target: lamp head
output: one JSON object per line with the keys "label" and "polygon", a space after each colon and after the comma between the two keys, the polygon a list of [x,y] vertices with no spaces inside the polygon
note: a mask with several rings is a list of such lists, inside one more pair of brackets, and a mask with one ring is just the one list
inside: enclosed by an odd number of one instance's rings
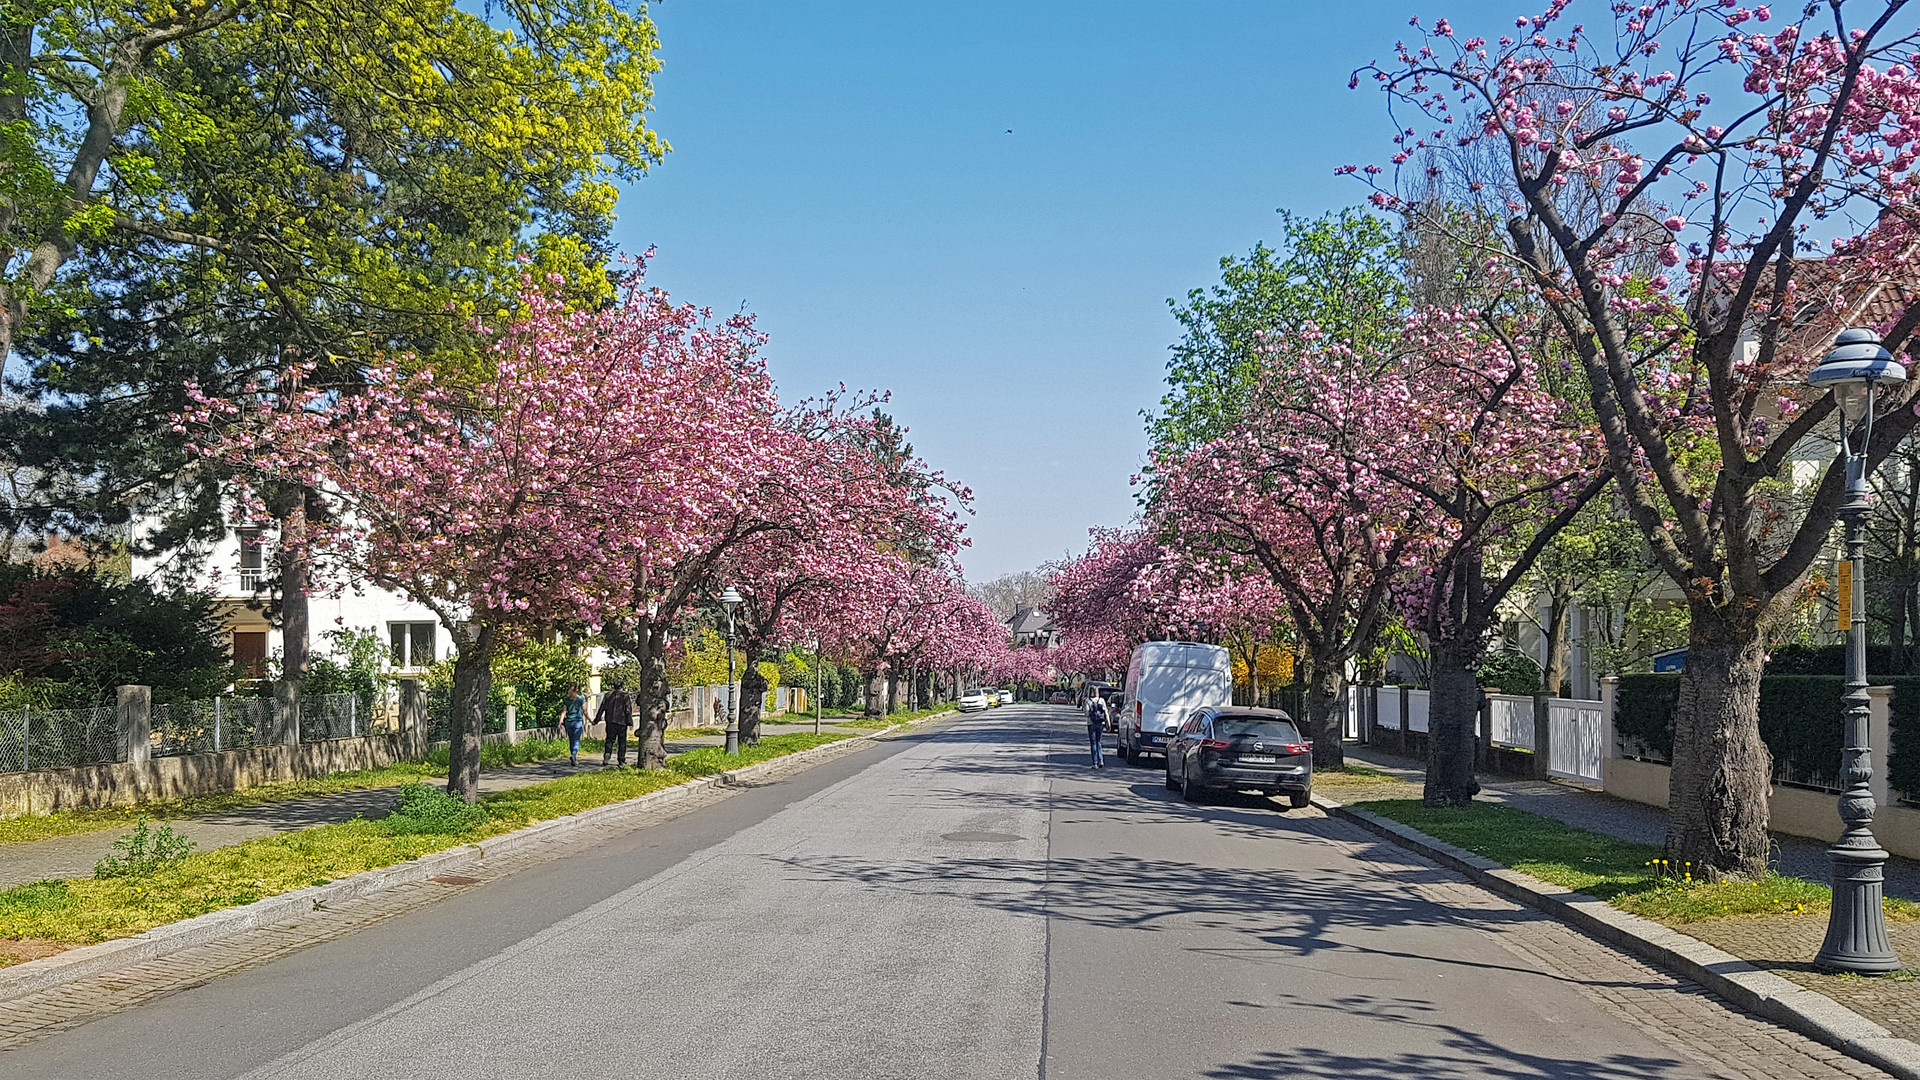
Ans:
{"label": "lamp head", "polygon": [[721,604],[730,612],[734,607],[743,602],[744,597],[732,586],[728,586],[724,591],[719,599]]}
{"label": "lamp head", "polygon": [[1849,424],[1857,423],[1865,416],[1869,401],[1869,388],[1874,384],[1894,385],[1905,381],[1908,376],[1904,366],[1895,360],[1872,330],[1850,327],[1839,334],[1832,349],[1826,354],[1808,377],[1808,382],[1816,388],[1833,390],[1836,404]]}

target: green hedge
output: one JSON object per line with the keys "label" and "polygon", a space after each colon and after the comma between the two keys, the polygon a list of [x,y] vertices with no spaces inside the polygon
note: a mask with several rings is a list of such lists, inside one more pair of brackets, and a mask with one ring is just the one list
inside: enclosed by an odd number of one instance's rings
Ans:
{"label": "green hedge", "polygon": [[1920,678],[1907,677],[1884,680],[1895,687],[1890,708],[1890,748],[1888,761],[1884,763],[1891,787],[1906,797],[1909,802],[1920,803]]}
{"label": "green hedge", "polygon": [[1642,754],[1664,761],[1672,760],[1673,718],[1680,690],[1680,675],[1663,673],[1621,676],[1615,693],[1614,726],[1619,734],[1637,743]]}
{"label": "green hedge", "polygon": [[[1815,675],[1770,675],[1762,678],[1759,706],[1761,735],[1774,760],[1776,779],[1797,783],[1831,785],[1837,775],[1841,749],[1840,698],[1844,689],[1844,678]],[[1677,706],[1682,676],[1676,673],[1622,676],[1616,693],[1615,730],[1637,744],[1648,757],[1671,761],[1673,738],[1673,716]]]}

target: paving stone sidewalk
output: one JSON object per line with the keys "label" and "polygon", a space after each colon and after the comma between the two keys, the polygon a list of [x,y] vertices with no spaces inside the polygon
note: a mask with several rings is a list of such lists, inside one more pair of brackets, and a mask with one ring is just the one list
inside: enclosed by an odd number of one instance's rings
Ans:
{"label": "paving stone sidewalk", "polygon": [[[169,819],[170,825],[193,842],[197,851],[211,850],[283,832],[348,821],[359,815],[371,819],[385,816],[395,806],[395,788],[389,787],[261,804],[228,811]],[[113,843],[125,830],[107,829],[0,846],[0,889],[40,880],[90,876],[96,863],[112,852]],[[561,778],[601,767],[598,755],[584,755],[578,767],[560,759],[482,772],[480,786],[482,793],[503,791]],[[675,738],[670,730],[667,745],[670,756],[700,747],[723,745],[723,735],[705,735]],[[763,735],[814,731],[809,724],[762,724]],[[822,733],[858,734],[864,731],[825,724]]]}
{"label": "paving stone sidewalk", "polygon": [[[1639,804],[1566,783],[1513,779],[1483,774],[1479,776],[1483,798],[1564,822],[1573,826],[1635,842],[1661,846],[1666,834],[1666,814],[1663,809]],[[1778,871],[1783,874],[1823,883],[1830,879],[1830,865],[1824,842],[1774,833]],[[1347,758],[1417,783],[1424,775],[1424,763],[1382,752],[1372,747],[1350,744],[1343,749]],[[1886,895],[1920,902],[1920,862],[1892,857],[1886,867]]]}
{"label": "paving stone sidewalk", "polygon": [[[1878,978],[1828,975],[1811,963],[1824,940],[1827,916],[1821,912],[1797,915],[1737,916],[1690,923],[1673,928],[1834,1000],[1901,1037],[1920,1043],[1920,970],[1920,922],[1893,920],[1887,925],[1893,948],[1910,965],[1909,972]],[[1658,845],[1665,839],[1665,811],[1568,784],[1549,781],[1526,781],[1481,775],[1483,798],[1626,840]],[[1819,882],[1831,876],[1824,843],[1776,834],[1779,872]],[[1347,746],[1344,753],[1351,760],[1385,771],[1409,783],[1418,783],[1425,773],[1422,764],[1364,746]],[[1886,894],[1920,901],[1920,863],[1898,858],[1888,861]],[[1334,796],[1357,800],[1400,797],[1403,793],[1389,789]]]}

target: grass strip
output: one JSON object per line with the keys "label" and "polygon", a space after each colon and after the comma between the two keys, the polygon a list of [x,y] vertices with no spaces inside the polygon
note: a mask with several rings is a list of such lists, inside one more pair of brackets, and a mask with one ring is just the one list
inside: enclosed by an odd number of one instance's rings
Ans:
{"label": "grass strip", "polygon": [[[1666,862],[1661,848],[1619,839],[1514,808],[1482,802],[1459,808],[1429,808],[1416,798],[1359,802],[1354,805],[1553,884],[1594,896],[1626,911],[1672,926],[1728,916],[1792,914],[1830,907],[1831,891],[1828,886],[1774,873],[1759,881],[1708,882],[1690,877],[1685,869]],[[1889,897],[1884,908],[1892,918],[1920,918],[1920,905]]]}
{"label": "grass strip", "polygon": [[[305,829],[185,856],[144,877],[86,878],[42,881],[0,891],[0,939],[82,945],[122,937],[172,922],[397,863],[437,851],[479,841],[537,822],[643,795],[705,776],[851,738],[844,734],[792,733],[772,736],[730,758],[719,748],[705,747],[672,758],[664,769],[609,768],[487,795],[478,802],[485,814],[473,826],[446,833],[399,833],[382,822],[361,819]],[[0,967],[8,962],[0,945]]]}
{"label": "grass strip", "polygon": [[904,710],[880,717],[866,717],[856,712],[848,711],[843,714],[851,719],[843,719],[829,715],[825,718],[831,720],[838,726],[861,729],[883,729],[926,718],[944,712],[952,711],[953,705],[943,704],[916,710]]}
{"label": "grass strip", "polygon": [[[0,820],[0,845],[125,827],[141,815],[163,820],[198,816],[300,799],[384,788],[446,776],[448,753],[445,747],[430,752],[427,761],[394,763],[380,768],[336,773],[329,776],[278,782],[230,792],[119,807],[72,810]],[[558,739],[529,739],[515,744],[491,743],[482,745],[482,772],[560,758],[568,755],[568,742]],[[585,739],[581,753],[601,753],[602,745],[599,739]]]}

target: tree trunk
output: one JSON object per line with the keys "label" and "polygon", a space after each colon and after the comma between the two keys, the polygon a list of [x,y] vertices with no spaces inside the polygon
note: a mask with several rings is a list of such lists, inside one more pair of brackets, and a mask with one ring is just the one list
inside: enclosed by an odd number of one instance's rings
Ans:
{"label": "tree trunk", "polygon": [[1468,805],[1480,789],[1475,776],[1475,739],[1480,696],[1474,673],[1481,650],[1462,640],[1440,639],[1430,645],[1429,749],[1423,801],[1429,807],[1454,807]]}
{"label": "tree trunk", "polygon": [[1550,696],[1561,696],[1561,690],[1568,677],[1570,649],[1569,635],[1572,600],[1570,588],[1564,579],[1553,583],[1549,595],[1549,612],[1544,628],[1547,647],[1544,669],[1545,679],[1544,692]]}
{"label": "tree trunk", "polygon": [[881,685],[882,676],[877,670],[865,672],[863,715],[869,719],[882,715],[881,710],[884,705],[885,691]]}
{"label": "tree trunk", "polygon": [[767,680],[751,657],[755,654],[750,652],[748,661],[741,672],[739,710],[739,737],[742,745],[757,745],[760,739],[760,732],[765,694],[767,689]]}
{"label": "tree trunk", "polygon": [[670,697],[664,651],[665,645],[665,629],[643,625],[636,642],[636,652],[641,669],[640,683],[636,700],[636,719],[639,730],[638,762],[641,769],[660,769],[665,767],[667,757],[664,735],[669,719]]}
{"label": "tree trunk", "polygon": [[890,716],[897,712],[898,704],[899,679],[896,668],[890,666],[885,677],[886,682],[885,687],[886,696],[885,715]]}
{"label": "tree trunk", "polygon": [[311,552],[308,546],[307,520],[304,490],[296,493],[280,524],[281,541],[278,553],[281,601],[283,678],[298,686],[309,671],[311,643],[309,590],[311,586]]}
{"label": "tree trunk", "polygon": [[1767,867],[1771,756],[1760,736],[1758,720],[1759,686],[1764,664],[1764,635],[1759,625],[1729,625],[1719,610],[1708,604],[1694,603],[1688,650],[1675,717],[1666,854],[1698,878],[1713,880],[1726,876],[1754,879],[1764,875]]}
{"label": "tree trunk", "polygon": [[1329,655],[1315,657],[1310,678],[1307,707],[1309,731],[1313,746],[1313,764],[1315,769],[1338,769],[1344,766],[1343,734],[1336,708],[1345,686],[1345,656]]}
{"label": "tree trunk", "polygon": [[929,669],[916,672],[915,695],[918,703],[917,708],[924,709],[930,707],[933,701],[933,674]]}
{"label": "tree trunk", "polygon": [[483,623],[472,640],[462,640],[455,660],[449,732],[448,792],[471,804],[477,797],[480,766],[480,752],[484,723],[484,709],[491,687],[491,660],[494,644],[492,627]]}

